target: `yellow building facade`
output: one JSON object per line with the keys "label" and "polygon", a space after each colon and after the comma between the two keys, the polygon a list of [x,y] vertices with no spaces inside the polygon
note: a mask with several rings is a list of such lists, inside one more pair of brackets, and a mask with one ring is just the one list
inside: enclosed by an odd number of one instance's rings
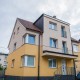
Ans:
{"label": "yellow building facade", "polygon": [[75,39],[72,39],[73,52],[75,55],[79,55],[78,56],[75,60],[75,64],[76,72],[76,76],[80,71],[80,41]]}

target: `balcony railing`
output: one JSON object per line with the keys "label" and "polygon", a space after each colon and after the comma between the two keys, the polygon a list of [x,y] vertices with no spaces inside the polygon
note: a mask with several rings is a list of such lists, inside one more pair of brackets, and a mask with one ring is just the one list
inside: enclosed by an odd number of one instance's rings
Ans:
{"label": "balcony railing", "polygon": [[64,48],[63,50],[62,48],[62,53],[64,53],[69,54],[68,49],[69,48]]}
{"label": "balcony railing", "polygon": [[62,37],[68,38],[67,37],[67,32],[65,31],[63,32],[62,33]]}

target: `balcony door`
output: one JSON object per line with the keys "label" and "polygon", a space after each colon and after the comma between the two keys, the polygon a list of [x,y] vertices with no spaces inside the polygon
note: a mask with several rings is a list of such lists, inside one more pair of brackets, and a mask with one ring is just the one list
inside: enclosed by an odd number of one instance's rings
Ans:
{"label": "balcony door", "polygon": [[66,75],[66,60],[64,59],[62,59],[62,74],[65,75]]}
{"label": "balcony door", "polygon": [[63,41],[62,44],[62,51],[63,53],[67,53],[67,49],[66,46],[67,46],[65,41]]}

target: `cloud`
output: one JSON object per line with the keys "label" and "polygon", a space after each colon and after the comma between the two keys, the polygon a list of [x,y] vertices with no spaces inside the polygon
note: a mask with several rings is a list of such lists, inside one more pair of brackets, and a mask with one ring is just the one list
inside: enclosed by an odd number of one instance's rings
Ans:
{"label": "cloud", "polygon": [[71,29],[72,36],[77,39],[79,39],[80,37],[77,36],[80,36],[80,5],[79,7],[80,3],[80,0],[67,0],[69,1],[65,0],[1,0],[0,3],[0,47],[3,46],[1,47],[6,47],[6,49],[9,42],[10,37],[12,32],[12,28],[13,29],[16,18],[18,17],[31,21],[35,22],[34,21],[43,13],[45,13],[51,15],[51,16],[56,15],[57,17],[58,18],[59,18],[70,23],[71,25],[70,29]]}

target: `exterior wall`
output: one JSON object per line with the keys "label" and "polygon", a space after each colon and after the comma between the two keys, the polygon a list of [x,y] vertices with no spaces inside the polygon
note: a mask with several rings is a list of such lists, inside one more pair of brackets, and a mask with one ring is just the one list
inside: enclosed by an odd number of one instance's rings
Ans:
{"label": "exterior wall", "polygon": [[[36,35],[36,42],[35,40],[36,43],[34,44],[38,45],[38,36],[39,34],[32,31],[26,30],[26,29],[17,19],[15,27],[12,34],[11,40],[9,46],[9,53],[12,53],[13,51],[15,41],[17,43],[16,48],[17,50],[20,46],[21,47],[22,44],[23,46],[24,42],[23,36],[27,33],[31,34]],[[19,33],[17,33],[17,29],[19,26]],[[15,36],[14,34],[15,31]]]}
{"label": "exterior wall", "polygon": [[43,28],[44,22],[44,17],[40,17],[40,18],[35,24],[40,30],[44,32],[44,26]]}
{"label": "exterior wall", "polygon": [[2,67],[3,65],[4,69],[7,65],[7,55],[2,54],[1,56],[0,54],[0,63]]}
{"label": "exterior wall", "polygon": [[77,60],[76,65],[76,71],[77,73],[80,72],[80,44],[79,42],[79,46],[78,50],[79,48],[78,57],[76,60]]}
{"label": "exterior wall", "polygon": [[[62,52],[62,41],[66,41],[68,50],[69,50],[69,54],[72,54],[72,50],[71,41],[70,31],[70,27],[69,26],[54,20],[50,19],[46,17],[44,17],[44,27],[43,40],[43,50],[46,50],[58,52]],[[57,39],[58,41],[58,45],[57,46],[59,47],[55,48],[50,48],[50,37],[53,38]],[[67,33],[67,38],[61,37],[61,25],[66,27],[65,28],[65,29]],[[57,30],[53,30],[49,29],[49,21],[53,22],[57,24]]]}
{"label": "exterior wall", "polygon": [[76,71],[76,75],[79,71],[80,73],[80,43],[74,42],[72,40],[72,46],[74,44],[78,46],[78,52],[74,52],[74,51],[72,52],[76,55],[78,55],[78,56],[75,60]]}
{"label": "exterior wall", "polygon": [[[7,58],[8,64],[6,72],[7,77],[8,75],[13,76],[20,76],[31,77],[29,76],[33,77],[37,77],[38,75],[38,70],[37,72],[38,68],[38,46],[35,45],[25,44],[24,45],[12,53],[10,54],[9,55],[8,60]],[[42,47],[40,47],[41,51],[40,58],[40,76],[43,77],[47,77],[54,76],[54,72],[60,67],[61,67],[62,63],[61,65],[61,60],[64,58],[52,57],[42,57]],[[35,67],[22,67],[21,64],[21,56],[24,55],[31,55],[35,56]],[[48,58],[49,60],[51,58],[56,58],[57,62],[57,67],[55,68],[49,68],[48,62]],[[67,67],[73,67],[73,62],[71,60],[67,59],[66,60]],[[14,68],[11,67],[12,61],[14,59],[15,59]],[[34,50],[31,50],[32,49]]]}
{"label": "exterior wall", "polygon": [[[8,61],[8,67],[7,65],[6,75],[19,76],[37,76],[37,67],[38,63],[37,65],[38,61],[38,46],[34,45],[24,44],[24,45],[15,51],[13,53],[9,54],[7,61]],[[35,67],[22,67],[21,64],[21,56],[23,56],[24,55],[31,55],[35,56]],[[14,67],[12,68],[11,66],[13,58],[14,60],[15,58]],[[32,49],[33,49],[33,50],[32,51]]]}

